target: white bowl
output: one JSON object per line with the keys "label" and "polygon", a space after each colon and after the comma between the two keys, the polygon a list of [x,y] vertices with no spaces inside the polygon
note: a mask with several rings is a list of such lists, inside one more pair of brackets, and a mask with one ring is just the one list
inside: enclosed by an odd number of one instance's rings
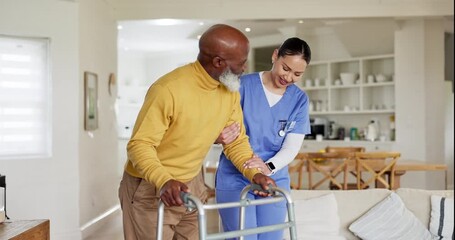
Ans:
{"label": "white bowl", "polygon": [[345,73],[340,73],[340,77],[343,85],[350,85],[354,84],[355,79],[356,81],[357,75],[356,73],[344,72]]}
{"label": "white bowl", "polygon": [[377,74],[376,77],[376,81],[379,82],[384,82],[388,81],[388,80],[387,76],[386,76],[382,74]]}

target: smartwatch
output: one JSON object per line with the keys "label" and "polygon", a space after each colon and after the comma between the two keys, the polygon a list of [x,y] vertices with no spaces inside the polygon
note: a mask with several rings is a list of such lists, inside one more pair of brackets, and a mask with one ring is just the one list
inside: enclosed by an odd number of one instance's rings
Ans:
{"label": "smartwatch", "polygon": [[268,168],[271,172],[274,172],[275,168],[276,169],[273,163],[271,162],[270,162],[266,163],[266,164]]}

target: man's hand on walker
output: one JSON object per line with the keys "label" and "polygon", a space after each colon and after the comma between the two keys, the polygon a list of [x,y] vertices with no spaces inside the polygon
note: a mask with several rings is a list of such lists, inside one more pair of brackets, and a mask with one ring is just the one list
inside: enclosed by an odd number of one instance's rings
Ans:
{"label": "man's hand on walker", "polygon": [[183,205],[183,201],[181,198],[180,193],[183,192],[190,192],[190,191],[187,185],[181,182],[174,180],[169,180],[169,181],[165,183],[160,192],[160,198],[164,203],[167,207],[174,206],[179,206]]}
{"label": "man's hand on walker", "polygon": [[273,194],[269,191],[269,185],[276,187],[276,185],[275,181],[271,178],[261,173],[258,173],[254,175],[253,179],[253,183],[260,185],[265,191],[254,191],[254,194],[265,197],[270,196]]}

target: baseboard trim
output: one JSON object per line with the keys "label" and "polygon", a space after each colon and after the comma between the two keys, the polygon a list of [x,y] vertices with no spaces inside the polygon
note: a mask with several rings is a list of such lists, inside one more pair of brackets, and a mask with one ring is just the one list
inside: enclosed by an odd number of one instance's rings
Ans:
{"label": "baseboard trim", "polygon": [[120,205],[118,204],[113,207],[109,209],[95,218],[81,226],[80,229],[82,235],[82,239],[83,239],[89,236],[95,232],[105,223],[112,219],[117,212],[121,211]]}

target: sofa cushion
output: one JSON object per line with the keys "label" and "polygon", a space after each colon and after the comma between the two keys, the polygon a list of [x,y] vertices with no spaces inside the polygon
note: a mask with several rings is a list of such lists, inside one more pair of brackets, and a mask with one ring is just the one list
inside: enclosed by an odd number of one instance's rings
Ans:
{"label": "sofa cushion", "polygon": [[454,197],[453,190],[428,190],[405,188],[400,188],[395,191],[400,197],[406,206],[406,208],[412,212],[423,224],[425,227],[429,228],[430,215],[431,209],[431,200],[430,202],[431,195],[436,195],[446,197]]}
{"label": "sofa cushion", "polygon": [[389,197],[380,202],[348,227],[354,234],[362,239],[367,240],[402,239],[412,239],[431,240],[432,236],[425,226],[406,208],[403,202],[396,193],[392,192]]}
{"label": "sofa cushion", "polygon": [[[348,228],[350,224],[360,217],[379,202],[386,198],[392,192],[386,189],[371,189],[367,190],[350,190],[342,191],[338,190],[334,191],[326,190],[292,190],[291,193],[292,199],[295,201],[303,199],[307,199],[329,194],[330,193],[334,194],[337,201],[338,215],[340,218],[340,231],[341,235],[350,240],[353,239],[358,239]],[[300,214],[297,209],[296,215]]]}
{"label": "sofa cushion", "polygon": [[[337,202],[333,193],[329,193],[324,195],[304,200],[296,200],[294,201],[297,235],[298,239],[313,240],[325,239],[326,240],[345,240],[345,238],[339,235],[340,225],[340,220],[338,214]],[[285,231],[285,239],[290,239],[289,235],[289,231]]]}
{"label": "sofa cushion", "polygon": [[430,225],[429,229],[431,233],[437,237],[437,239],[446,240],[453,239],[454,229],[454,198],[448,198],[436,195],[431,195],[431,212]]}

